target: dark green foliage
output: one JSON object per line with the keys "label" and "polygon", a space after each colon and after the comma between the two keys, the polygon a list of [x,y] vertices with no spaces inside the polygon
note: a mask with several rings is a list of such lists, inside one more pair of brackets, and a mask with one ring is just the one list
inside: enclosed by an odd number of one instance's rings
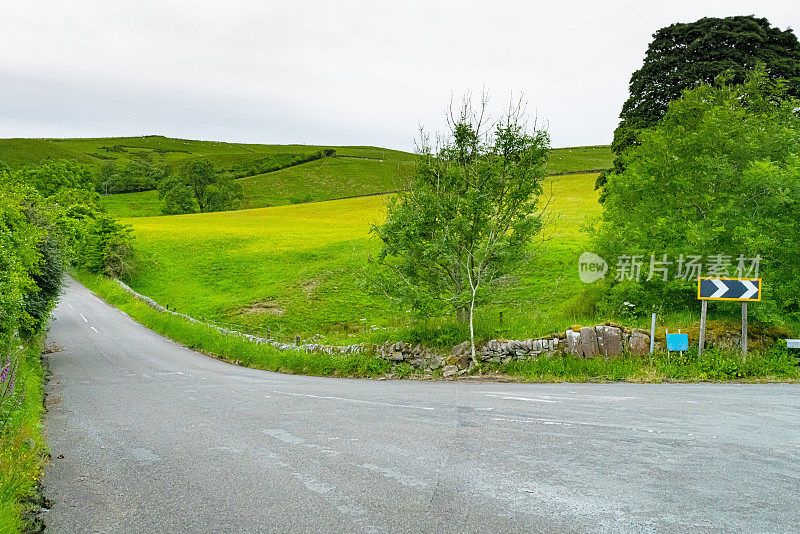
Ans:
{"label": "dark green foliage", "polygon": [[[749,72],[760,63],[766,66],[768,75],[773,79],[787,80],[787,95],[800,97],[800,44],[791,29],[783,30],[772,27],[767,19],[750,16],[735,16],[723,18],[704,18],[692,23],[679,23],[657,30],[648,48],[642,67],[631,75],[629,99],[624,103],[620,116],[621,121],[615,131],[612,148],[616,156],[614,170],[618,173],[624,168],[620,157],[625,149],[636,144],[638,132],[654,125],[667,111],[669,102],[678,98],[683,91],[704,84],[711,84],[718,75],[728,71],[732,83],[742,83]],[[608,173],[604,173],[598,178],[597,187],[604,185]]]}
{"label": "dark green foliage", "polygon": [[31,191],[20,186],[0,185],[0,350],[5,351],[10,339],[17,331],[25,316],[23,305],[27,295],[36,288],[33,276],[38,270],[41,260],[39,245],[45,232],[30,222],[25,212],[26,197]]}
{"label": "dark green foliage", "polygon": [[162,212],[167,215],[194,213],[198,211],[197,205],[194,198],[192,189],[176,177],[172,177],[162,181],[159,185],[159,195],[163,202]]}
{"label": "dark green foliage", "polygon": [[56,227],[47,223],[46,232],[38,246],[40,258],[38,270],[33,273],[34,288],[26,294],[23,304],[23,308],[27,319],[21,326],[21,332],[25,337],[29,337],[44,328],[49,318],[50,313],[57,302],[61,290],[64,270],[63,247]]}
{"label": "dark green foliage", "polygon": [[167,176],[167,172],[153,165],[144,159],[140,158],[120,165],[109,161],[101,168],[98,179],[100,193],[111,194],[152,190]]}
{"label": "dark green foliage", "polygon": [[78,247],[75,260],[76,263],[90,272],[104,274],[111,277],[124,278],[130,274],[132,270],[131,230],[129,226],[123,225],[107,214],[95,212],[85,225],[85,234]]}
{"label": "dark green foliage", "polygon": [[276,171],[282,169],[332,156],[336,153],[335,149],[330,148],[307,154],[283,153],[276,154],[239,164],[224,172],[231,178],[239,178],[253,176]]}
{"label": "dark green foliage", "polygon": [[216,173],[212,165],[206,161],[199,160],[186,163],[176,176],[170,176],[161,181],[158,187],[160,198],[165,202],[162,211],[166,214],[179,214],[183,213],[221,211],[236,209],[239,205],[243,197],[241,185],[228,175]]}
{"label": "dark green foliage", "polygon": [[[764,279],[763,301],[752,311],[766,321],[778,313],[800,314],[800,188],[800,117],[796,112],[800,102],[787,96],[785,83],[772,81],[762,70],[755,70],[743,85],[699,86],[670,104],[669,111],[656,126],[640,132],[639,145],[628,150],[622,157],[624,171],[609,176],[603,217],[598,236],[599,253],[610,262],[613,275],[615,259],[621,255],[668,256],[674,260],[681,255],[729,255],[735,267],[737,256],[762,257],[760,274]],[[615,309],[624,301],[630,301],[645,313],[654,305],[677,310],[696,303],[696,281],[656,277],[648,282],[621,281],[612,288],[606,300],[607,311]]]}
{"label": "dark green foliage", "polygon": [[95,182],[90,170],[82,165],[72,160],[51,161],[38,165],[26,167],[14,173],[14,179],[18,182],[24,183],[38,190],[43,196],[48,197],[63,189],[74,189],[95,190]]}

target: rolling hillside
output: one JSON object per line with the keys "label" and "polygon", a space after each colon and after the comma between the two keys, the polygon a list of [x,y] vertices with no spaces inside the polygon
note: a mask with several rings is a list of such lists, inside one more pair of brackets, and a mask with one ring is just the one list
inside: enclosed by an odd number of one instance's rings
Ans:
{"label": "rolling hillside", "polygon": [[373,147],[329,147],[306,145],[270,145],[177,139],[160,136],[143,136],[139,137],[125,137],[74,139],[0,139],[0,161],[13,169],[41,162],[47,159],[73,159],[92,167],[98,168],[108,161],[123,161],[138,158],[145,158],[159,165],[179,166],[193,159],[202,159],[211,162],[218,170],[231,168],[237,165],[258,159],[279,154],[310,154],[325,148],[335,148],[338,154],[348,156],[403,160],[413,159],[413,155],[405,152]]}
{"label": "rolling hillside", "polygon": [[[218,170],[229,172],[240,177],[245,197],[241,208],[266,207],[384,193],[404,188],[413,171],[414,154],[380,147],[354,146],[327,147],[308,145],[265,145],[176,139],[159,136],[79,139],[0,139],[0,161],[12,168],[17,168],[51,159],[74,159],[98,170],[108,162],[122,163],[142,158],[158,166],[176,168],[193,159],[208,160]],[[610,166],[612,156],[608,145],[553,149],[548,167],[551,174],[602,169]],[[103,196],[102,203],[106,210],[119,217],[149,216],[161,215],[161,203],[155,190]],[[337,155],[266,173],[247,175],[260,165],[276,164],[309,155],[327,148],[334,148]]]}
{"label": "rolling hillside", "polygon": [[[378,244],[370,235],[369,227],[383,219],[386,200],[382,195],[324,202],[205,214],[124,219],[135,229],[136,243],[143,265],[130,284],[137,290],[181,312],[250,330],[290,339],[297,333],[305,338],[317,335],[328,341],[386,340],[386,330],[395,331],[415,327],[411,315],[380,295],[367,294],[360,283],[368,254],[376,252]],[[550,211],[552,220],[545,233],[542,253],[525,270],[525,275],[509,284],[495,309],[483,309],[478,319],[479,332],[494,332],[498,327],[498,311],[504,311],[503,329],[510,335],[533,335],[572,324],[580,318],[581,309],[573,307],[582,288],[575,265],[588,240],[580,228],[600,212],[593,186],[596,174],[559,176],[549,180],[544,194],[552,196]]]}

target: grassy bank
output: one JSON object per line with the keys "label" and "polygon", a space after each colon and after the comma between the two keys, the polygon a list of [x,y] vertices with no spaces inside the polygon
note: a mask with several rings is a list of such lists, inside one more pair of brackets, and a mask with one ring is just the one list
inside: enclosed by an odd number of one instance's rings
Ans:
{"label": "grassy bank", "polygon": [[676,354],[670,358],[662,353],[649,358],[629,356],[611,359],[582,359],[566,356],[555,356],[506,364],[497,367],[496,371],[528,380],[545,382],[566,380],[580,382],[605,380],[614,381],[649,382],[680,381],[797,381],[800,377],[797,357],[788,353],[786,349],[777,347],[763,353],[753,353],[744,358],[739,352],[708,349],[698,358],[696,349],[681,356]]}
{"label": "grassy bank", "polygon": [[[7,533],[28,531],[34,529],[36,521],[29,512],[37,507],[38,498],[37,483],[46,458],[47,451],[43,436],[43,382],[44,374],[40,357],[42,346],[41,341],[36,341],[21,347],[18,343],[13,344],[11,359],[17,361],[14,392],[0,408],[0,513],[0,532]],[[0,365],[0,373],[5,368],[8,356],[4,356]],[[7,386],[12,373],[7,372],[5,382],[0,387]]]}
{"label": "grassy bank", "polygon": [[[503,364],[483,364],[472,371],[471,376],[538,382],[630,381],[635,382],[693,381],[800,381],[797,357],[778,347],[762,353],[754,353],[745,358],[736,352],[711,349],[698,358],[696,351],[670,357],[662,354],[646,357],[629,356],[607,359],[583,359],[566,355],[555,355]],[[243,366],[286,373],[320,376],[359,377],[371,378],[388,375],[397,378],[422,378],[423,372],[405,363],[395,366],[386,361],[366,355],[331,355],[298,351],[281,351],[270,346],[253,343],[239,336],[222,333],[210,327],[190,322],[183,318],[154,310],[124,291],[114,280],[79,272],[76,278],[99,296],[151,329],[191,348]],[[432,373],[431,378],[441,377],[441,368]]]}
{"label": "grassy bank", "polygon": [[120,309],[145,326],[190,348],[243,366],[285,373],[319,376],[370,377],[382,376],[391,370],[388,362],[379,359],[357,355],[339,355],[313,354],[300,351],[282,351],[268,345],[254,343],[237,335],[224,334],[209,326],[191,322],[178,316],[154,310],[122,289],[115,281],[101,276],[84,273],[76,273],[76,278],[108,303]]}

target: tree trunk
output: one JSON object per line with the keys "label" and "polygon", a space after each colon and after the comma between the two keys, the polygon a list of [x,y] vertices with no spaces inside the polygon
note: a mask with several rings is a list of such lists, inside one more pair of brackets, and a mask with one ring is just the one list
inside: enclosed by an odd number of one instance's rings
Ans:
{"label": "tree trunk", "polygon": [[476,288],[473,287],[472,292],[472,297],[470,302],[469,311],[469,323],[470,333],[471,353],[471,357],[473,365],[478,365],[478,361],[476,355],[475,343],[474,328],[474,312],[475,300]]}

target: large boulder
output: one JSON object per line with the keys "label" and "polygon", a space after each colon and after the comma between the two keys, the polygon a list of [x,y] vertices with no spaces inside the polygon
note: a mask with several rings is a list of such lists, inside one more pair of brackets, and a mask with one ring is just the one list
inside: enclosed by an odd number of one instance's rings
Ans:
{"label": "large boulder", "polygon": [[471,357],[471,345],[470,341],[466,341],[453,347],[450,354],[446,359],[446,363],[449,365],[454,365],[461,369],[469,367],[472,360]]}
{"label": "large boulder", "polygon": [[601,325],[596,327],[599,348],[602,355],[607,358],[621,355],[623,350],[622,333],[621,329],[614,326]]}
{"label": "large boulder", "polygon": [[579,348],[579,354],[586,358],[594,358],[599,356],[600,352],[597,335],[595,329],[592,327],[583,327],[580,329]]}
{"label": "large boulder", "polygon": [[579,333],[571,329],[566,331],[566,352],[573,355],[580,355],[580,349],[579,345],[580,335]]}
{"label": "large boulder", "polygon": [[645,355],[649,353],[650,337],[642,332],[634,332],[631,336],[629,342],[629,350],[632,355]]}

